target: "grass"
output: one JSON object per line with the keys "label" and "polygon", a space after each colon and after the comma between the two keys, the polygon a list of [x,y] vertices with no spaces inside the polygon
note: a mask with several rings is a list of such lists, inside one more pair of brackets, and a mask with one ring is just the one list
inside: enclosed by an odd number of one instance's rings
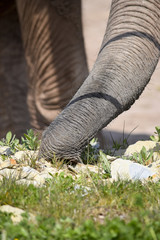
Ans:
{"label": "grass", "polygon": [[[52,179],[48,179],[43,187],[37,188],[32,185],[18,185],[11,179],[4,179],[0,184],[0,205],[9,205],[20,208],[35,215],[38,223],[34,224],[28,220],[28,215],[24,214],[23,221],[17,224],[12,223],[10,214],[0,212],[0,239],[5,240],[13,239],[15,240],[32,239],[36,240],[47,239],[68,240],[72,239],[79,240],[98,240],[109,240],[113,239],[122,240],[156,240],[160,239],[160,210],[159,206],[160,200],[160,182],[155,183],[149,182],[145,184],[139,181],[132,182],[128,181],[108,182],[110,168],[106,155],[101,152],[100,156],[103,168],[107,172],[102,175],[94,173],[87,174],[87,173],[82,174],[79,178],[65,175],[64,173],[54,175]],[[94,159],[93,155],[95,152],[89,145],[86,150],[85,157],[86,162],[98,164],[98,158]],[[23,146],[30,150],[30,139],[26,137],[25,147],[23,141]],[[56,163],[55,158],[52,165],[60,167],[62,163]],[[35,139],[35,147],[32,140],[32,148],[39,148]],[[10,135],[8,145],[11,143],[13,137]],[[96,156],[98,155],[96,149]]]}
{"label": "grass", "polygon": [[90,191],[85,196],[82,188],[75,190],[76,181],[69,177],[64,177],[63,175],[54,177],[52,183],[50,180],[45,188],[36,188],[31,185],[29,187],[16,185],[13,182],[9,184],[5,181],[0,185],[0,204],[9,204],[29,211],[37,216],[37,225],[35,226],[24,218],[24,221],[16,225],[12,223],[8,214],[0,213],[0,227],[1,235],[5,230],[7,234],[6,239],[92,239],[159,239],[160,235],[159,229],[160,225],[160,212],[159,208],[160,190],[160,183],[155,184],[151,183],[144,185],[139,182],[134,183],[128,182],[119,182],[111,184],[101,184],[95,182],[99,195],[96,194],[93,186],[90,186]]}
{"label": "grass", "polygon": [[148,152],[144,146],[143,146],[140,152],[140,153],[135,152],[131,158],[133,160],[138,163],[145,165],[147,165],[151,163],[152,162],[153,150],[152,150]]}

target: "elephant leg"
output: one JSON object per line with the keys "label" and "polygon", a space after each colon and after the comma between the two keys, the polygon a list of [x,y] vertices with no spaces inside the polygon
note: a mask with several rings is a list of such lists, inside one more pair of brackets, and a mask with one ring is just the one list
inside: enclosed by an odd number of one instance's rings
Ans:
{"label": "elephant leg", "polygon": [[140,95],[150,79],[159,59],[160,53],[160,0],[150,0],[146,1],[140,0],[113,0],[109,20],[100,51],[92,70],[89,75],[68,105],[49,127],[43,133],[40,155],[48,157],[52,157],[54,153],[61,158],[78,158],[83,148],[86,144],[98,131],[104,127],[122,112],[130,108],[131,106]]}
{"label": "elephant leg", "polygon": [[80,0],[76,1],[72,0],[67,1],[65,0],[16,0],[21,26],[21,28],[24,45],[26,60],[28,65],[30,78],[29,82],[28,103],[31,116],[31,123],[33,127],[40,130],[49,125],[49,124],[66,105],[77,90],[81,85],[88,73],[82,33],[81,16],[81,4]]}
{"label": "elephant leg", "polygon": [[6,0],[0,2],[0,138],[5,136],[8,131],[11,131],[17,135],[18,137],[23,134],[26,130],[30,128],[29,119],[29,114],[27,108],[26,98],[27,94],[27,80],[28,80],[26,68],[26,64],[24,56],[22,43],[20,29],[16,7],[14,1],[4,1]]}

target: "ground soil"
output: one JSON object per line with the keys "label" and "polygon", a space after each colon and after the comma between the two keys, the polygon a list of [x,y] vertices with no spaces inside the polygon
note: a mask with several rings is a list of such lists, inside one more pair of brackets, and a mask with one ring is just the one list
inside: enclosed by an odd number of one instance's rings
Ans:
{"label": "ground soil", "polygon": [[[110,131],[114,139],[118,140],[123,138],[123,128],[126,136],[134,129],[135,129],[129,139],[130,143],[134,142],[140,139],[147,139],[154,131],[156,126],[160,125],[160,62],[159,62],[150,82],[144,91],[141,96],[131,108],[126,112],[122,114],[116,119],[111,122],[103,132],[106,140],[110,142]],[[83,13],[83,17],[84,35],[87,55],[88,61],[89,69],[91,69],[94,63],[101,44],[105,29],[109,13],[111,0],[83,0],[82,3]]]}

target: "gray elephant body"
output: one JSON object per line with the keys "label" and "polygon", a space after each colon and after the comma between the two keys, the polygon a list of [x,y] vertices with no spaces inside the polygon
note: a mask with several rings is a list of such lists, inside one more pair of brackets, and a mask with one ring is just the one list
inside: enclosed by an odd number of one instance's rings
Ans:
{"label": "gray elephant body", "polygon": [[88,74],[88,70],[84,48],[81,21],[81,4],[80,0],[22,0],[2,0],[0,4],[0,96],[0,137],[4,137],[6,133],[10,130],[18,136],[21,136],[27,129],[31,127],[40,131],[44,130],[50,123],[66,105],[81,85]]}
{"label": "gray elephant body", "polygon": [[[41,130],[57,117],[44,132],[39,155],[50,159],[55,153],[59,158],[78,159],[82,150],[89,140],[118,115],[129,108],[140,95],[149,81],[158,61],[160,54],[160,0],[113,0],[107,27],[97,59],[89,76],[85,55],[81,21],[81,5],[80,0],[16,0],[16,6],[12,0],[1,2],[0,17],[0,28],[2,33],[0,37],[0,85],[1,91],[0,98],[0,124],[3,129],[2,136],[8,129],[20,135],[28,126]],[[65,109],[56,117],[62,108]],[[27,61],[28,72],[26,69]]]}

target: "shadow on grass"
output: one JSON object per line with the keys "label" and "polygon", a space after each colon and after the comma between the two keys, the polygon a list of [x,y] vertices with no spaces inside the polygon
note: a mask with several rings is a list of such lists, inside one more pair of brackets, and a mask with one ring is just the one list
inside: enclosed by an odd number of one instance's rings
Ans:
{"label": "shadow on grass", "polygon": [[113,141],[120,143],[123,143],[123,140],[127,139],[127,143],[128,145],[136,143],[137,141],[144,140],[150,140],[150,135],[143,133],[136,134],[128,132],[109,131],[105,129],[103,129],[101,133],[98,133],[98,138],[100,142],[100,144],[103,149],[107,149],[108,147],[112,147],[113,145]]}

